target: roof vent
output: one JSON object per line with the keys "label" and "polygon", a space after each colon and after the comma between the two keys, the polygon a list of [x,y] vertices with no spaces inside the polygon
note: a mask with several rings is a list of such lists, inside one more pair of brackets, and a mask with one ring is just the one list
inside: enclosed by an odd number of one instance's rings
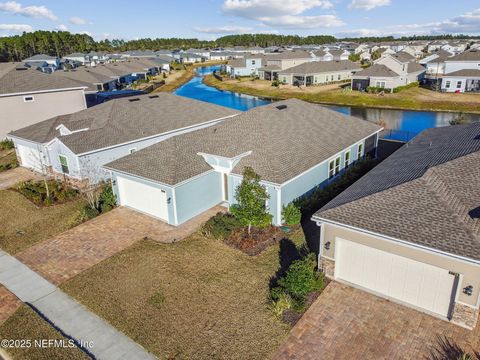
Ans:
{"label": "roof vent", "polygon": [[18,67],[17,66],[16,71],[19,71],[28,70],[28,67]]}
{"label": "roof vent", "polygon": [[140,101],[140,98],[133,98],[129,99],[129,103],[130,102]]}
{"label": "roof vent", "polygon": [[476,219],[480,219],[480,206],[478,207],[473,209],[468,212],[468,215],[471,217],[469,218]]}
{"label": "roof vent", "polygon": [[276,106],[276,107],[278,110],[282,110],[287,109],[287,105],[278,105],[280,106]]}
{"label": "roof vent", "polygon": [[149,96],[150,99],[157,98],[159,98],[159,95],[153,95]]}

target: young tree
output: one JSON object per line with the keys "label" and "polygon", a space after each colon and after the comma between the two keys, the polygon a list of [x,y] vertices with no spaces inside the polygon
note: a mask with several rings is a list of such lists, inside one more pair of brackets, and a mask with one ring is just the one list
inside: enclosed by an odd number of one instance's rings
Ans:
{"label": "young tree", "polygon": [[245,167],[243,174],[243,179],[241,183],[236,189],[235,196],[237,203],[231,207],[231,213],[239,220],[241,224],[248,227],[248,233],[250,234],[251,230],[251,226],[264,227],[271,225],[272,215],[267,212],[266,201],[270,198],[265,188],[260,183],[261,177],[250,167]]}

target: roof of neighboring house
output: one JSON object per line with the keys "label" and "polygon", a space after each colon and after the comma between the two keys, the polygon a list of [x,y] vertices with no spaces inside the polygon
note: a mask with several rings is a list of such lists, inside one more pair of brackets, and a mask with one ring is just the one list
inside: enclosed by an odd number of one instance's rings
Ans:
{"label": "roof of neighboring house", "polygon": [[445,61],[480,61],[480,49],[472,49],[467,51],[466,51],[455,56],[451,57]]}
{"label": "roof of neighboring house", "polygon": [[360,70],[361,66],[355,63],[348,60],[340,60],[338,61],[317,61],[307,62],[284,70],[278,73],[281,74],[313,74],[326,72],[337,71],[349,71]]}
{"label": "roof of neighboring house", "polygon": [[269,55],[269,60],[280,60],[293,59],[297,59],[312,58],[311,54],[309,52],[301,50],[295,50],[293,51],[287,51],[276,53],[273,55]]}
{"label": "roof of neighboring house", "polygon": [[480,260],[480,218],[478,214],[480,203],[478,195],[480,191],[480,123],[475,123],[426,130],[401,148],[352,185],[315,214],[314,218],[320,218],[344,224],[458,255]]}
{"label": "roof of neighboring house", "polygon": [[323,57],[327,55],[328,54],[330,54],[327,51],[323,50],[319,50],[312,53],[317,57]]}
{"label": "roof of neighboring house", "polygon": [[[331,55],[335,56],[339,56],[343,55],[346,51],[346,50],[337,49],[333,49],[328,51]],[[347,52],[348,54],[348,51]]]}
{"label": "roof of neighboring house", "polygon": [[402,63],[404,63],[411,62],[415,60],[415,57],[408,53],[403,51],[393,54],[389,54],[389,56],[390,56]]}
{"label": "roof of neighboring house", "polygon": [[357,77],[397,77],[400,75],[395,72],[386,66],[381,64],[375,64],[371,66],[358,72],[353,76]]}
{"label": "roof of neighboring house", "polygon": [[250,155],[243,157],[231,172],[241,174],[245,166],[250,166],[266,181],[281,184],[322,162],[348,147],[380,130],[378,125],[328,109],[322,106],[305,102],[297,99],[290,99],[255,108],[239,115],[234,119],[214,126],[171,138],[108,164],[106,167],[153,180],[162,183],[174,185],[212,169],[198,153],[201,152],[231,158],[251,151]]}
{"label": "roof of neighboring house", "polygon": [[84,57],[87,55],[84,53],[75,52],[77,53],[72,53],[64,56],[64,58],[73,57]]}
{"label": "roof of neighboring house", "polygon": [[463,69],[457,71],[445,74],[441,77],[480,77],[480,69]]}
{"label": "roof of neighboring house", "polygon": [[97,72],[91,71],[88,69],[81,67],[73,69],[67,70],[60,70],[53,72],[52,76],[60,78],[70,79],[82,83],[87,87],[87,91],[97,91],[97,88],[95,84],[103,84],[108,83],[114,81],[114,79],[110,77]]}
{"label": "roof of neighboring house", "polygon": [[50,74],[44,73],[35,69],[25,67],[20,63],[0,63],[0,95],[6,95],[16,93],[24,93],[50,90],[63,89],[80,88],[85,87],[85,84],[68,79],[55,77]]}
{"label": "roof of neighboring house", "polygon": [[432,55],[436,55],[438,56],[428,61],[427,63],[439,63],[443,62],[449,58],[453,55],[449,52],[442,49],[439,49],[439,50],[433,53]]}
{"label": "roof of neighboring house", "polygon": [[[72,151],[78,154],[124,143],[186,127],[192,126],[233,115],[239,111],[167,93],[159,93],[154,95],[144,95],[133,97],[115,99],[72,114],[58,116],[48,120],[11,132],[13,136],[40,143],[45,143],[57,137]],[[56,128],[62,124],[70,130],[89,129],[61,137]]]}
{"label": "roof of neighboring house", "polygon": [[418,63],[414,62],[409,62],[407,68],[407,73],[412,73],[421,72],[425,71],[425,67]]}
{"label": "roof of neighboring house", "polygon": [[55,60],[58,58],[49,55],[43,54],[37,54],[35,55],[23,60],[24,61],[33,61],[50,60]]}

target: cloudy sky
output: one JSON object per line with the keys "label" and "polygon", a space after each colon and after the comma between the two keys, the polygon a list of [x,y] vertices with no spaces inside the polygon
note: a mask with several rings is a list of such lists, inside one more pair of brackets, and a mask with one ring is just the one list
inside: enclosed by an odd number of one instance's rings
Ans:
{"label": "cloudy sky", "polygon": [[328,34],[339,36],[362,36],[460,33],[480,35],[480,1],[476,0],[315,0],[185,0],[181,1],[161,0],[118,0],[114,1],[86,0],[79,2],[51,0],[15,1],[0,1],[0,36],[18,34],[24,31],[43,30],[66,30],[76,33],[89,33],[96,39],[111,38],[133,39],[147,37],[194,37],[204,39],[213,39],[226,34],[259,33],[297,34],[301,35]]}

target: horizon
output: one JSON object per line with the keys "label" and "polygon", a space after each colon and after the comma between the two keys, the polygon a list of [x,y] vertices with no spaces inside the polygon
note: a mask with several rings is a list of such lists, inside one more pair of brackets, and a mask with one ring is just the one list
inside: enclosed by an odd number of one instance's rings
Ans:
{"label": "horizon", "polygon": [[212,0],[201,2],[190,0],[185,1],[180,9],[177,4],[147,0],[139,1],[134,8],[124,0],[116,2],[114,7],[105,2],[84,1],[81,6],[73,7],[69,4],[45,0],[30,1],[12,1],[0,2],[0,37],[11,36],[38,30],[55,31],[68,31],[74,34],[81,33],[90,35],[97,41],[108,39],[134,40],[150,38],[194,38],[203,41],[213,41],[225,35],[258,34],[294,35],[302,37],[314,35],[331,35],[337,38],[376,37],[444,36],[454,35],[480,36],[480,8],[468,0],[453,2],[444,0],[436,1],[434,13],[429,9],[429,5],[408,0],[291,0],[287,2],[279,0]]}

